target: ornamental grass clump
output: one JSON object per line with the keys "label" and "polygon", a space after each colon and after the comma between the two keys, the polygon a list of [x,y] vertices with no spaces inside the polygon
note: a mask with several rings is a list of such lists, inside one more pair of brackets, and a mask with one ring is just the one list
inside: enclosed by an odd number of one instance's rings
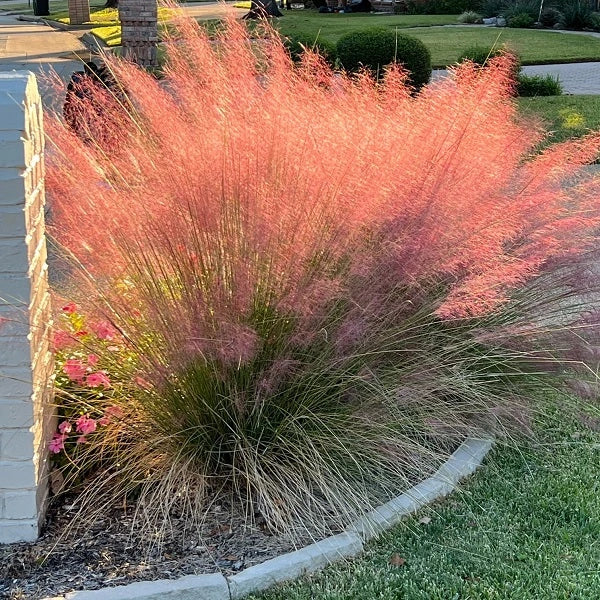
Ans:
{"label": "ornamental grass clump", "polygon": [[52,233],[70,262],[59,292],[69,299],[59,351],[61,412],[66,432],[98,425],[82,439],[55,437],[56,456],[74,447],[66,462],[67,487],[85,478],[83,510],[92,511],[101,497],[136,500],[139,518],[164,531],[172,514],[183,515],[191,528],[199,523],[211,503],[225,494],[250,521],[260,515],[272,530],[320,534],[336,529],[430,471],[468,434],[485,435],[506,430],[535,407],[528,399],[537,388],[549,385],[545,371],[562,372],[547,334],[571,330],[581,309],[577,290],[563,273],[565,261],[579,264],[594,241],[599,221],[599,179],[588,177],[569,187],[562,185],[597,155],[600,136],[594,135],[531,155],[544,133],[518,115],[511,97],[511,60],[497,57],[484,71],[469,63],[456,67],[451,78],[413,93],[401,68],[390,67],[382,81],[335,72],[310,50],[296,66],[275,34],[257,45],[233,19],[215,41],[193,22],[181,18],[176,39],[166,41],[167,62],[162,81],[116,58],[109,63],[130,100],[104,104],[105,119],[79,136],[51,116],[48,186],[52,209]]}

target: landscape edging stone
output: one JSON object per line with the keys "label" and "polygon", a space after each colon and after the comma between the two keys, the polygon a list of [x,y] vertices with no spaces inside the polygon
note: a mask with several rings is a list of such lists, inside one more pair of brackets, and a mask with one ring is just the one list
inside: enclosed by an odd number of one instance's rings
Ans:
{"label": "landscape edging stone", "polygon": [[213,574],[189,575],[173,580],[140,581],[123,586],[110,587],[94,590],[70,592],[64,596],[66,600],[210,600],[229,600],[230,596],[228,583],[224,576],[218,572]]}
{"label": "landscape edging stone", "polygon": [[109,587],[91,591],[79,591],[43,600],[163,600],[238,600],[252,593],[262,591],[275,584],[284,582],[317,571],[340,558],[351,558],[363,551],[363,544],[397,523],[423,506],[447,495],[456,488],[459,480],[473,473],[492,447],[493,439],[469,437],[465,440],[449,458],[434,474],[395,498],[362,516],[344,532],[324,539],[298,550],[276,557],[227,577],[220,574],[189,575],[178,579],[135,582],[124,586]]}

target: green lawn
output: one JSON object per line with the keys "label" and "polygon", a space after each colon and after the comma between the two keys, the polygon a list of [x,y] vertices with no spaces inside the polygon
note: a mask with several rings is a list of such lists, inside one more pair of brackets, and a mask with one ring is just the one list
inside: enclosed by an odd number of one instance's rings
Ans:
{"label": "green lawn", "polygon": [[455,27],[451,28],[416,28],[404,30],[402,33],[417,37],[422,40],[431,51],[433,65],[440,67],[453,63],[464,50],[473,45],[479,45],[489,47],[500,44],[508,45],[520,54],[523,64],[538,64],[561,63],[600,60],[600,39],[579,35],[527,29]]}
{"label": "green lawn", "polygon": [[[578,420],[546,417],[537,421],[538,443],[525,448],[499,447],[493,451],[481,470],[456,493],[444,501],[429,507],[368,546],[366,552],[355,560],[333,566],[318,575],[252,598],[263,600],[486,600],[597,600],[600,596],[600,435],[600,419],[590,419],[585,426]],[[401,566],[393,566],[389,561],[395,554],[407,561]],[[422,522],[423,517],[431,518],[431,522]]]}
{"label": "green lawn", "polygon": [[312,10],[303,11],[285,11],[283,18],[274,21],[274,25],[285,35],[292,35],[300,32],[314,37],[321,36],[335,43],[339,37],[347,32],[354,31],[374,26],[383,26],[393,28],[401,28],[424,27],[436,25],[457,24],[457,15],[381,15],[360,13],[352,14],[322,14]]}
{"label": "green lawn", "polygon": [[600,130],[600,96],[583,95],[579,96],[570,96],[565,95],[553,97],[523,98],[519,99],[519,105],[522,112],[526,114],[532,114],[542,117],[548,130],[553,133],[548,141],[561,141],[573,137],[578,137],[591,130]]}
{"label": "green lawn", "polygon": [[[2,0],[0,0],[0,10],[20,11],[24,14],[33,14],[33,0],[30,5],[26,2],[19,4],[15,4],[7,5],[5,9],[2,6]],[[49,3],[50,9],[52,14],[68,13],[68,0],[50,0]],[[102,9],[106,0],[90,0],[90,9]]]}
{"label": "green lawn", "polygon": [[[113,26],[119,25],[118,10],[113,8],[103,8],[103,4],[96,6],[90,6],[90,22],[96,26]],[[69,25],[70,21],[68,10],[68,9],[58,11],[53,10],[49,16],[48,19],[60,22]]]}

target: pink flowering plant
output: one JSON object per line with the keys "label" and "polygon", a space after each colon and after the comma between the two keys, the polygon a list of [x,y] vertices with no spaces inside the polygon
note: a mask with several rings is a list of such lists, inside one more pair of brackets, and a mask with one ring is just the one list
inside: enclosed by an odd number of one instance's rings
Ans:
{"label": "pink flowering plant", "polygon": [[[55,385],[58,401],[57,412],[58,422],[57,429],[47,444],[57,466],[67,466],[72,478],[79,478],[83,474],[98,467],[94,460],[83,465],[75,464],[85,452],[81,449],[85,444],[96,446],[115,436],[125,412],[119,404],[126,393],[125,381],[131,377],[130,372],[133,361],[132,355],[125,352],[121,337],[115,328],[106,321],[88,321],[74,302],[63,303],[57,315],[53,337],[53,345],[55,353]],[[117,381],[112,381],[108,369],[112,369],[117,375]],[[107,428],[112,428],[108,436]]]}
{"label": "pink flowering plant", "polygon": [[131,111],[107,105],[109,131],[98,137],[77,135],[56,118],[47,120],[51,149],[47,183],[54,219],[50,230],[72,261],[68,293],[56,339],[60,419],[50,450],[71,459],[70,468],[87,470],[91,479],[83,494],[91,511],[99,499],[137,498],[151,527],[167,528],[172,510],[196,527],[215,498],[225,495],[250,519],[260,514],[272,529],[296,533],[304,527],[316,534],[338,528],[432,470],[466,435],[511,434],[541,407],[534,398],[568,378],[561,354],[569,335],[582,339],[592,327],[581,323],[585,294],[598,289],[597,277],[588,267],[600,224],[600,177],[584,176],[582,167],[598,156],[600,134],[534,152],[545,135],[538,124],[520,118],[512,96],[512,66],[508,57],[495,58],[485,70],[464,63],[448,78],[413,94],[400,67],[390,67],[382,80],[337,73],[310,51],[296,67],[273,32],[269,44],[252,44],[242,24],[231,21],[216,43],[192,21],[181,18],[176,39],[167,41],[166,81],[159,82],[131,64],[110,58],[111,67],[130,95]]}

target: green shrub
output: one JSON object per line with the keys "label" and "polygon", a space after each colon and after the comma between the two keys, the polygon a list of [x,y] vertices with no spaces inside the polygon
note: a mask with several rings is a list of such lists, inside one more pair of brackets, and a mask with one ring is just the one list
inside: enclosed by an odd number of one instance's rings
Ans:
{"label": "green shrub", "polygon": [[532,27],[535,21],[528,13],[522,12],[515,15],[507,19],[507,23],[508,27],[515,28],[528,28]]}
{"label": "green shrub", "polygon": [[520,73],[517,78],[517,95],[522,97],[549,96],[562,95],[563,89],[561,84],[557,77],[550,75],[540,76],[542,75],[527,75]]}
{"label": "green shrub", "polygon": [[335,44],[325,39],[317,37],[304,33],[298,33],[284,38],[284,45],[295,62],[299,61],[305,49],[316,51],[331,65],[335,64],[337,54]]}
{"label": "green shrub", "polygon": [[482,16],[478,13],[474,11],[466,11],[461,14],[457,17],[458,22],[468,24],[474,24],[482,22]]}
{"label": "green shrub", "polygon": [[[531,19],[531,25],[538,20],[540,5],[539,0],[507,0],[505,3],[501,11],[502,16],[506,18],[508,24],[516,17],[524,22],[523,14],[528,15]],[[519,25],[519,27],[523,27],[523,25]]]}
{"label": "green shrub", "polygon": [[521,61],[519,55],[506,46],[491,48],[476,45],[468,48],[459,56],[457,62],[460,63],[468,60],[477,64],[483,67],[493,58],[507,54],[511,54],[515,62],[514,63],[514,75],[517,76],[521,68]]}
{"label": "green shrub", "polygon": [[549,7],[543,9],[540,16],[540,23],[545,27],[553,27],[562,20],[563,16],[561,12],[557,9],[553,7]]}
{"label": "green shrub", "polygon": [[483,0],[480,7],[481,12],[485,18],[497,17],[502,11],[505,6],[504,0]]}
{"label": "green shrub", "polygon": [[426,46],[418,39],[403,35],[385,27],[376,27],[349,33],[339,39],[337,45],[337,55],[343,67],[347,70],[353,72],[365,67],[378,76],[382,73],[385,66],[393,62],[401,63],[409,72],[411,84],[417,89],[428,83],[432,72],[430,52]]}
{"label": "green shrub", "polygon": [[560,26],[565,29],[576,30],[580,30],[594,27],[595,22],[591,8],[588,3],[577,0],[566,3],[561,7],[562,17],[560,21]]}
{"label": "green shrub", "polygon": [[410,0],[406,1],[407,11],[412,14],[458,14],[467,11],[475,11],[479,10],[479,0]]}

